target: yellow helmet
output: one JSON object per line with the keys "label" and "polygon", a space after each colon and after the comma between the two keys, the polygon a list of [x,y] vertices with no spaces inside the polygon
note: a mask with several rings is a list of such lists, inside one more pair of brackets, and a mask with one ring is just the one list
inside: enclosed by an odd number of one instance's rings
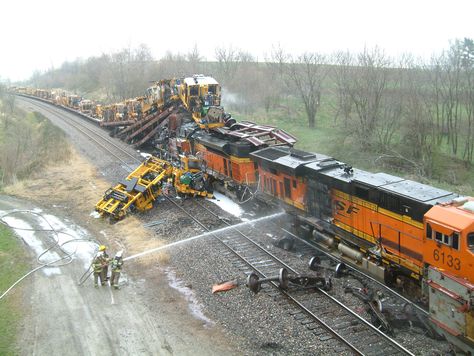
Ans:
{"label": "yellow helmet", "polygon": [[104,245],[100,245],[99,247],[99,251],[105,251],[106,250],[106,246]]}

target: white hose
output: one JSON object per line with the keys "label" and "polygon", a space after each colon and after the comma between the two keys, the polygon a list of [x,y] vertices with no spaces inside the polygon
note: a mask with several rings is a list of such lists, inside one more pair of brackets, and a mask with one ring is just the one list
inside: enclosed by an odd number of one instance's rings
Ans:
{"label": "white hose", "polygon": [[[64,266],[72,262],[77,249],[70,253],[66,252],[62,247],[67,244],[73,242],[91,242],[99,246],[99,242],[93,239],[87,239],[83,238],[79,239],[75,238],[75,236],[65,232],[60,232],[56,231],[46,218],[39,213],[29,210],[17,210],[2,215],[0,218],[0,223],[14,230],[20,230],[40,232],[53,232],[56,237],[55,242],[41,253],[37,258],[37,262],[41,265],[40,266],[30,271],[16,281],[0,296],[0,300],[20,282],[31,274],[45,267],[59,267]],[[49,225],[50,229],[43,229],[23,228],[12,226],[3,219],[7,216],[18,213],[26,213],[38,216],[44,220]],[[48,262],[42,262],[41,257],[55,247],[58,247],[61,252],[65,254],[64,256],[54,261]],[[74,238],[59,245],[59,233],[61,233],[72,237]],[[55,264],[63,260],[67,260],[65,263]]]}

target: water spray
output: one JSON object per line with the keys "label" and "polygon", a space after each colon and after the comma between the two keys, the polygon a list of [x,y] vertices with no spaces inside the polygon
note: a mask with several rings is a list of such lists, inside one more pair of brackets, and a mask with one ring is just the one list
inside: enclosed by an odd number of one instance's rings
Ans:
{"label": "water spray", "polygon": [[284,212],[280,212],[270,215],[266,216],[256,219],[249,221],[242,222],[234,225],[229,226],[219,229],[211,231],[198,235],[182,240],[178,241],[162,246],[155,248],[124,258],[124,261],[130,260],[168,248],[195,240],[201,238],[209,236],[232,229],[235,229],[239,227],[259,222],[265,220],[274,218],[285,214]]}

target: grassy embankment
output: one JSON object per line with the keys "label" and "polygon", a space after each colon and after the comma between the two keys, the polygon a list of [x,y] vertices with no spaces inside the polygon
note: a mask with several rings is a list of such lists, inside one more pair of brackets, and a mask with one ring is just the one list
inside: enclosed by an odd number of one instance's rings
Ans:
{"label": "grassy embankment", "polygon": [[0,122],[0,192],[3,187],[16,182],[27,179],[36,174],[41,174],[41,172],[46,166],[63,162],[68,160],[70,153],[70,148],[67,142],[65,133],[51,123],[51,122],[38,112],[27,113],[19,109],[15,109],[14,114],[7,119],[5,115]]}
{"label": "grassy embankment", "polygon": [[[20,242],[9,229],[0,224],[0,295],[23,275],[28,271],[29,267],[27,254]],[[0,355],[11,355],[15,354],[16,335],[18,330],[19,323],[24,312],[22,307],[21,286],[20,289],[13,290],[0,301]]]}

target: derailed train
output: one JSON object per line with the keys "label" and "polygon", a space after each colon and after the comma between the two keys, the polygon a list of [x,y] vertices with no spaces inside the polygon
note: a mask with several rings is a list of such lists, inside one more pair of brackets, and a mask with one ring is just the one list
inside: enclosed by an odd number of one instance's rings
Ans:
{"label": "derailed train", "polygon": [[184,153],[203,157],[203,167],[211,176],[232,188],[242,200],[249,192],[279,201],[295,216],[296,227],[300,236],[320,244],[350,260],[360,268],[388,284],[403,284],[407,290],[412,287],[427,300],[431,319],[441,334],[465,351],[473,353],[474,346],[474,198],[462,196],[430,186],[384,173],[372,173],[353,168],[331,157],[297,150],[282,141],[272,146],[262,148],[248,141],[249,137],[238,140],[226,139],[218,133],[199,132],[187,137],[189,151]]}
{"label": "derailed train", "polygon": [[277,128],[245,121],[237,122],[220,107],[220,86],[212,77],[196,76],[189,78],[161,81],[147,91],[145,115],[163,115],[171,103],[180,103],[174,114],[166,116],[166,120],[157,121],[152,142],[156,149],[168,159],[178,161],[183,156],[198,158],[201,167],[214,181],[236,195],[240,201],[259,196],[280,203],[295,216],[295,225],[300,235],[335,252],[375,277],[388,283],[404,284],[407,288],[414,285],[427,301],[431,320],[440,332],[465,352],[474,352],[474,198],[461,196],[447,191],[384,173],[372,173],[357,169],[326,155],[311,153],[293,149],[296,138]]}
{"label": "derailed train", "polygon": [[328,156],[293,149],[294,137],[277,128],[246,122],[236,122],[224,115],[224,124],[211,130],[201,128],[198,121],[182,120],[179,125],[171,125],[164,130],[166,134],[156,141],[158,147],[172,156],[191,155],[201,158],[202,167],[209,175],[235,193],[241,201],[256,194],[279,202],[293,214],[299,234],[338,253],[375,277],[389,284],[402,284],[407,289],[413,287],[427,300],[431,319],[438,330],[463,350],[473,353],[474,344],[474,198],[462,196],[430,186],[384,173],[372,173],[357,169]]}

